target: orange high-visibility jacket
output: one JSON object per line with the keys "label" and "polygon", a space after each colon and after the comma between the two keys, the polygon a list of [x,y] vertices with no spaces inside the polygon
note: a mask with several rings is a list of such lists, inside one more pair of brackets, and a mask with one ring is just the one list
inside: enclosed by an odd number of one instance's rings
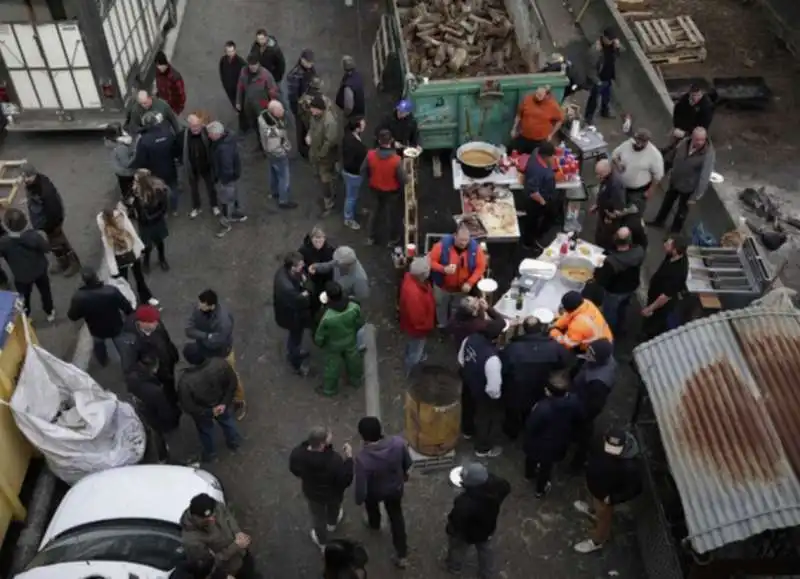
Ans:
{"label": "orange high-visibility jacket", "polygon": [[585,298],[581,305],[575,310],[571,312],[566,312],[558,318],[550,332],[550,336],[563,345],[569,348],[579,347],[584,352],[592,341],[603,338],[613,341],[613,335],[609,326],[597,306]]}

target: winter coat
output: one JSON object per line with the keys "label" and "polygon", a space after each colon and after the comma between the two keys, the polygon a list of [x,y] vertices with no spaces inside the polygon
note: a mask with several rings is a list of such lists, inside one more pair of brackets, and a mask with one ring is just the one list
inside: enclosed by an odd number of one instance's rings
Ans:
{"label": "winter coat", "polygon": [[315,333],[314,340],[317,346],[329,353],[344,352],[356,349],[357,345],[356,335],[364,323],[359,305],[345,297],[339,301],[328,303],[324,313]]}
{"label": "winter coat", "polygon": [[133,307],[126,297],[114,286],[100,283],[94,285],[85,285],[78,289],[72,298],[67,316],[71,321],[85,320],[90,333],[93,337],[106,339],[118,336],[122,330],[125,318],[133,313]]}
{"label": "winter coat", "polygon": [[353,480],[353,458],[344,458],[329,445],[322,451],[309,450],[308,441],[304,441],[291,451],[289,463],[289,470],[302,481],[302,490],[304,495],[308,500],[324,503],[329,503],[342,500],[345,489],[351,485]]}
{"label": "winter coat", "polygon": [[708,129],[713,119],[714,109],[714,104],[711,98],[706,94],[695,104],[691,104],[689,92],[680,98],[675,104],[673,111],[673,127],[681,130],[688,134],[698,127],[702,127]]}
{"label": "winter coat", "polygon": [[253,43],[250,53],[258,56],[260,65],[270,72],[274,78],[276,82],[280,83],[284,77],[286,65],[285,58],[283,52],[274,36],[268,35],[266,44],[263,48],[256,42]]}
{"label": "winter coat", "polygon": [[186,336],[196,342],[205,357],[226,357],[231,351],[233,347],[233,340],[234,318],[227,307],[219,302],[213,311],[205,312],[196,307],[192,311],[185,332]]}
{"label": "winter coat", "polygon": [[506,323],[505,318],[493,308],[489,308],[487,312],[488,320],[486,316],[462,316],[460,313],[456,312],[448,323],[446,328],[448,333],[453,336],[454,342],[458,348],[466,338],[475,333],[482,333],[488,336],[496,336],[501,333]]}
{"label": "winter coat", "polygon": [[237,89],[240,76],[242,71],[247,65],[245,59],[238,54],[231,58],[224,54],[219,61],[219,73],[222,86],[231,103],[235,106],[237,102]]}
{"label": "winter coat", "polygon": [[226,131],[222,137],[211,144],[211,150],[212,170],[216,181],[224,185],[238,181],[241,177],[242,168],[241,163],[241,159],[238,148],[238,138],[233,132]]}
{"label": "winter coat", "polygon": [[27,199],[28,211],[32,228],[47,233],[52,233],[63,224],[65,216],[63,201],[58,191],[51,180],[46,175],[37,174],[33,182],[25,185]]}
{"label": "winter coat", "polygon": [[16,283],[31,283],[47,274],[49,265],[47,255],[50,251],[50,245],[40,232],[27,230],[19,235],[6,234],[0,237],[0,254],[7,262]]}
{"label": "winter coat", "polygon": [[129,243],[128,247],[121,249],[115,248],[106,234],[102,212],[97,215],[96,221],[101,234],[101,240],[103,244],[105,261],[111,277],[116,277],[119,273],[119,268],[117,264],[116,256],[132,251],[137,260],[144,250],[144,245],[132,224],[126,213],[120,209],[115,209],[115,218],[129,235]]}
{"label": "winter coat", "polygon": [[214,522],[209,525],[191,514],[188,507],[181,516],[180,523],[182,534],[182,542],[187,558],[192,559],[200,559],[212,554],[215,560],[217,567],[234,576],[238,573],[242,566],[247,550],[239,547],[235,542],[236,535],[242,531],[238,523],[226,506],[218,502],[213,513]]}
{"label": "winter coat", "polygon": [[389,130],[392,135],[393,141],[399,142],[403,145],[409,147],[416,147],[419,143],[419,137],[418,124],[413,114],[410,114],[402,119],[398,118],[396,112],[392,111],[376,128],[375,133],[376,142],[379,133],[384,129]]}
{"label": "winter coat", "polygon": [[135,169],[147,169],[154,175],[170,185],[175,184],[178,178],[175,160],[180,157],[180,141],[167,125],[161,124],[143,128],[137,141],[135,155],[131,167]]}
{"label": "winter coat", "polygon": [[236,103],[250,118],[255,119],[262,110],[266,109],[269,101],[277,98],[279,93],[277,84],[272,74],[266,68],[261,67],[253,74],[248,67],[244,67],[241,71],[237,85]]}
{"label": "winter coat", "polygon": [[279,119],[274,117],[267,109],[259,113],[258,122],[259,137],[264,153],[271,158],[285,158],[291,149],[291,144],[288,136],[285,118]]}
{"label": "winter coat", "polygon": [[281,267],[276,273],[273,285],[273,302],[275,321],[278,326],[287,330],[297,330],[309,327],[311,322],[311,293],[305,288],[305,281],[292,276],[287,268]]}
{"label": "winter coat", "polygon": [[572,353],[547,335],[540,333],[527,333],[512,339],[500,353],[503,372],[503,394],[505,406],[522,410],[529,410],[545,396],[544,387],[547,382],[551,372],[565,368],[571,363],[573,357]]}
{"label": "winter coat", "polygon": [[236,373],[231,366],[224,358],[213,357],[207,359],[199,365],[186,368],[181,374],[177,384],[177,389],[180,406],[186,413],[195,418],[206,417],[210,415],[214,407],[220,405],[230,406],[237,388],[238,380]]}
{"label": "winter coat", "polygon": [[[194,172],[203,167],[198,168],[194,166],[195,161],[192,157],[191,146],[189,140],[192,134],[189,128],[185,128],[176,141],[179,146],[179,154],[175,157],[180,159],[183,171],[188,179]],[[212,172],[213,165],[212,154],[212,143],[208,136],[207,132],[204,127],[199,135],[205,149],[205,153],[208,164],[207,171]]]}
{"label": "winter coat", "polygon": [[526,423],[523,444],[523,448],[527,457],[538,462],[553,463],[558,462],[564,458],[571,441],[574,425],[581,416],[582,410],[578,399],[567,393],[560,397],[548,397],[538,402],[531,412]]}
{"label": "winter coat", "polygon": [[146,335],[139,330],[136,324],[135,313],[126,320],[121,333],[121,354],[123,374],[127,374],[135,370],[136,366],[143,355],[148,355],[156,357],[159,363],[157,372],[157,376],[162,383],[171,383],[174,379],[174,369],[179,359],[179,354],[164,324],[160,322],[153,333]]}
{"label": "winter coat", "polygon": [[306,93],[313,78],[317,76],[316,70],[313,66],[309,68],[304,68],[298,59],[297,64],[290,70],[286,77],[287,93],[288,100],[291,111],[296,115],[298,111],[300,97]]}
{"label": "winter coat", "polygon": [[133,177],[135,170],[132,166],[133,161],[135,157],[136,148],[133,142],[129,144],[121,143],[116,143],[111,150],[111,163],[112,169],[115,175],[123,177]]}
{"label": "winter coat", "polygon": [[330,108],[326,108],[320,116],[311,116],[309,127],[310,144],[309,159],[311,163],[334,164],[339,161],[339,150],[343,135],[337,113]]}
{"label": "winter coat", "polygon": [[467,487],[454,499],[453,506],[447,518],[446,531],[448,535],[456,537],[469,544],[476,544],[485,542],[494,534],[501,505],[510,492],[511,488],[508,481],[489,472],[489,477],[487,481],[479,486]]}
{"label": "winter coat", "polygon": [[333,274],[333,280],[341,286],[343,294],[357,301],[363,307],[370,294],[369,280],[365,271],[359,260],[347,266],[338,265],[332,261],[324,263],[319,263],[315,269],[318,274],[332,272]]}
{"label": "winter coat", "polygon": [[175,429],[178,425],[180,417],[179,412],[169,401],[165,393],[163,385],[155,375],[141,365],[137,363],[132,371],[128,372],[125,377],[128,392],[139,401],[138,407],[142,413],[145,423],[159,433],[164,433]]}
{"label": "winter coat", "polygon": [[156,68],[156,95],[161,99],[167,102],[176,115],[180,115],[184,111],[186,100],[185,85],[181,74],[173,67],[169,65],[164,73]]}
{"label": "winter coat", "polygon": [[638,444],[631,434],[627,433],[625,446],[621,455],[615,457],[605,452],[601,445],[597,446],[589,456],[586,472],[586,481],[588,490],[596,499],[603,500],[609,496],[611,505],[617,505],[628,501],[639,495],[642,490],[642,467],[640,463]]}
{"label": "winter coat", "polygon": [[427,282],[421,282],[410,273],[406,271],[401,285],[399,299],[399,324],[402,331],[412,338],[423,338],[433,331],[435,324],[435,310],[436,306],[432,285]]}
{"label": "winter coat", "polygon": [[[314,247],[309,235],[306,235],[301,246],[297,251],[302,255],[307,271],[308,265],[331,262],[333,259],[333,254],[336,248],[327,239],[320,249]],[[316,298],[323,291],[327,282],[333,280],[333,271],[329,270],[324,273],[317,271],[313,274],[307,274],[314,287]]]}
{"label": "winter coat", "polygon": [[406,441],[398,436],[387,436],[373,443],[366,443],[355,457],[355,501],[358,506],[368,499],[378,501],[402,496],[404,485],[408,477],[408,472],[412,465],[412,461]]}
{"label": "winter coat", "polygon": [[152,112],[160,116],[162,120],[162,125],[165,121],[170,127],[175,135],[181,130],[181,123],[172,108],[166,101],[154,96],[152,99],[152,104],[150,108],[146,109],[137,102],[134,103],[128,115],[125,127],[130,134],[135,135],[139,133],[143,127],[142,122],[142,117],[148,112]]}
{"label": "winter coat", "polygon": [[634,246],[624,251],[613,251],[607,256],[602,265],[594,274],[595,281],[606,291],[611,294],[627,294],[636,291],[640,283],[640,275],[645,256],[645,249],[639,246]]}

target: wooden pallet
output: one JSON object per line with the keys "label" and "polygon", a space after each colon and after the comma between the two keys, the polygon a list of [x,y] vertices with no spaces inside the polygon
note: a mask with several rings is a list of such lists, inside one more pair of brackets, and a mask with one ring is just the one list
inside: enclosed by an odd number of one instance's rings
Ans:
{"label": "wooden pallet", "polygon": [[28,161],[24,160],[15,160],[11,161],[0,161],[0,208],[7,208],[12,205],[21,186],[21,175],[9,175],[13,170],[21,168]]}
{"label": "wooden pallet", "polygon": [[657,65],[684,64],[687,63],[697,63],[704,62],[707,56],[706,48],[699,48],[697,49],[685,50],[667,53],[648,55],[648,59],[652,64]]}
{"label": "wooden pallet", "polygon": [[648,55],[675,51],[685,49],[699,49],[705,47],[705,39],[690,16],[679,16],[675,18],[642,20],[634,22],[634,28],[644,51]]}

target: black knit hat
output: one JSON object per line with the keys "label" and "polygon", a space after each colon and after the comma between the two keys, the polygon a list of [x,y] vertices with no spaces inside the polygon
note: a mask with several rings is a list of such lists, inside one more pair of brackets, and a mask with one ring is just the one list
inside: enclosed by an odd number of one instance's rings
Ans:
{"label": "black knit hat", "polygon": [[207,494],[201,493],[192,498],[189,508],[189,512],[192,516],[204,518],[207,518],[213,515],[215,509],[217,504],[216,500]]}
{"label": "black knit hat", "polygon": [[382,435],[382,428],[379,418],[372,416],[366,416],[359,420],[358,427],[358,431],[360,435],[365,442],[375,442],[381,439]]}

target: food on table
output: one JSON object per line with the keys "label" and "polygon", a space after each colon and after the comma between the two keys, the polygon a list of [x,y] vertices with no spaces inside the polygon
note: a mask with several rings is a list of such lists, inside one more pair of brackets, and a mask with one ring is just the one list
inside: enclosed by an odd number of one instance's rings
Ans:
{"label": "food on table", "polygon": [[563,277],[575,283],[587,283],[593,276],[593,272],[589,267],[568,266],[560,268],[560,272]]}
{"label": "food on table", "polygon": [[548,247],[544,250],[543,255],[546,257],[551,258],[555,256],[555,252],[553,248]]}
{"label": "food on table", "polygon": [[588,246],[584,245],[580,245],[577,247],[577,251],[584,256],[588,257],[592,255],[593,251]]}
{"label": "food on table", "polygon": [[479,213],[483,210],[487,203],[491,203],[499,196],[493,185],[485,185],[473,184],[462,187],[462,194],[464,209],[464,213]]}
{"label": "food on table", "polygon": [[460,156],[461,163],[476,167],[481,167],[495,164],[499,161],[497,155],[487,150],[475,149],[471,149],[462,152]]}
{"label": "food on table", "polygon": [[503,201],[496,201],[482,205],[480,213],[480,219],[486,228],[492,235],[509,236],[514,236],[518,235],[518,220],[514,204]]}
{"label": "food on table", "polygon": [[465,216],[456,217],[456,221],[460,224],[466,224],[471,236],[477,238],[486,237],[487,231],[480,219],[475,215],[463,215]]}

